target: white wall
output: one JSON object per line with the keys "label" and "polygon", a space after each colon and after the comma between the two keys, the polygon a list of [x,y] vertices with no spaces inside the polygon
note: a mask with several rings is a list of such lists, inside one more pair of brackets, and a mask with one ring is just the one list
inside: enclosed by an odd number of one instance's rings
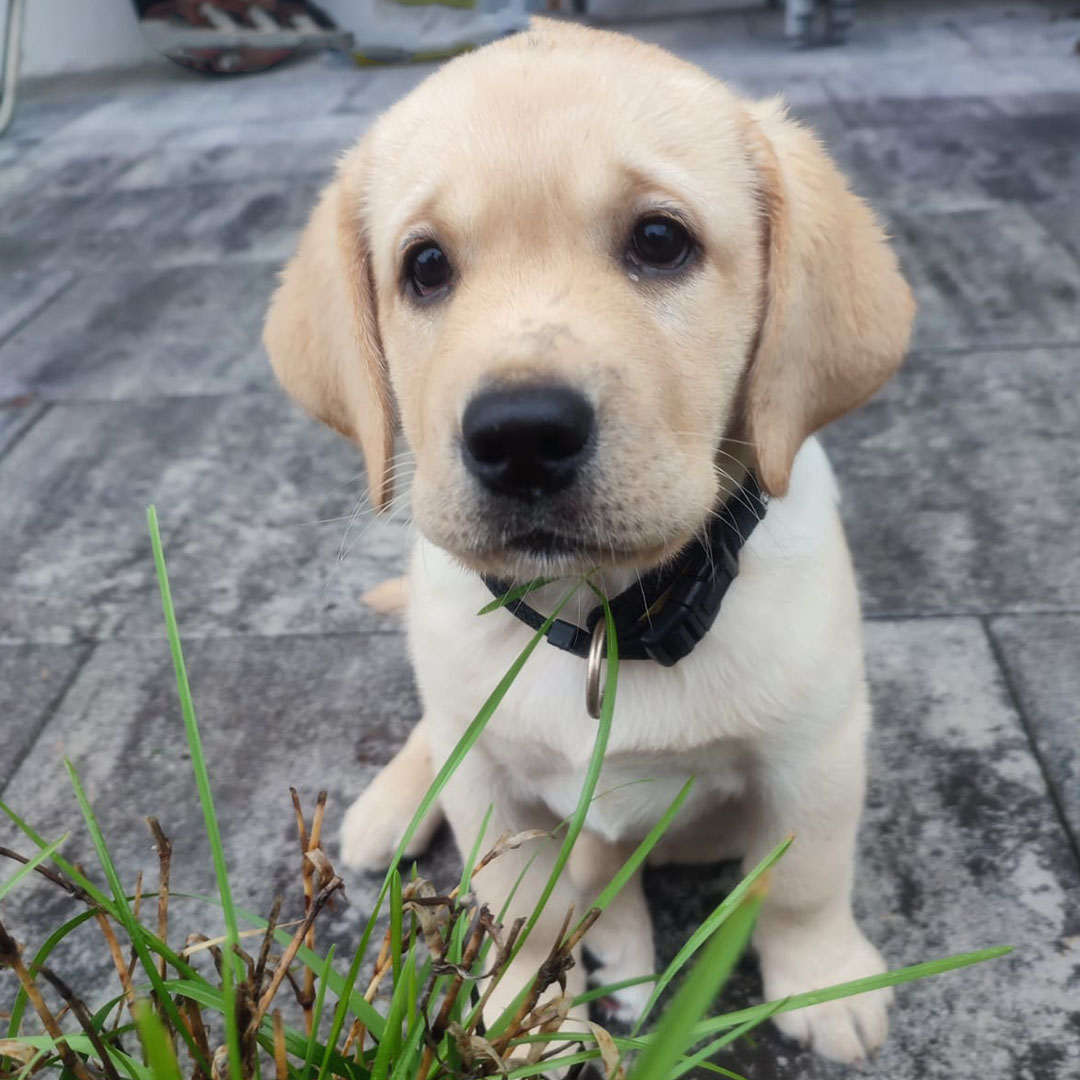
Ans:
{"label": "white wall", "polygon": [[[138,25],[133,4],[128,0],[26,0],[21,72],[23,76],[49,75],[115,66],[133,66],[162,59],[146,42]],[[7,0],[0,0],[0,11],[6,15]]]}

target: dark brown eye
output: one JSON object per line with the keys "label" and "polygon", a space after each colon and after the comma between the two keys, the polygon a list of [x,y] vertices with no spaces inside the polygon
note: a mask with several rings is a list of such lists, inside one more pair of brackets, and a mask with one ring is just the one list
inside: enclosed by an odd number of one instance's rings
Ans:
{"label": "dark brown eye", "polygon": [[438,245],[428,242],[417,246],[407,255],[405,265],[406,276],[414,291],[419,297],[426,297],[434,294],[448,285],[452,276],[452,269],[449,259]]}
{"label": "dark brown eye", "polygon": [[678,269],[687,259],[693,248],[693,242],[687,230],[678,222],[670,218],[659,216],[642,218],[635,226],[631,236],[630,253],[631,260],[643,266],[666,270]]}

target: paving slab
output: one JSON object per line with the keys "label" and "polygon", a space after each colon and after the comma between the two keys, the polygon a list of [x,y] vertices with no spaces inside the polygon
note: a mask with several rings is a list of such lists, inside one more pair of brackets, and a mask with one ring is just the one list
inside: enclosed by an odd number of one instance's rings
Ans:
{"label": "paving slab", "polygon": [[[47,723],[74,675],[80,670],[91,650],[86,646],[56,646],[33,644],[0,645],[0,713],[3,751],[0,755],[0,790],[7,783]],[[8,876],[0,870],[0,879]]]}
{"label": "paving slab", "polygon": [[0,205],[0,261],[42,274],[63,269],[88,272],[110,265],[179,265],[215,262],[283,262],[293,251],[298,230],[306,220],[320,190],[333,171],[328,161],[325,175],[307,174],[284,178],[272,176],[235,183],[195,183],[172,187],[120,190],[110,186],[88,194],[39,196],[29,191],[6,198]]}
{"label": "paving slab", "polygon": [[915,355],[875,399],[826,430],[825,441],[840,477],[843,513],[862,588],[865,610],[871,614],[1080,610],[1080,565],[1073,527],[1080,514],[1080,490],[1074,478],[1076,418],[1080,413],[1080,349],[1027,349]]}
{"label": "paving slab", "polygon": [[160,269],[107,267],[96,273],[86,273],[53,302],[44,316],[27,322],[0,347],[0,370],[47,398],[84,399],[146,398],[272,388],[274,380],[261,345],[261,323],[279,272],[278,262],[191,266]]}
{"label": "paving slab", "polygon": [[[1014,116],[980,115],[975,109],[951,110],[952,116],[936,116],[933,125],[876,121],[871,118],[877,110],[868,104],[859,109],[860,129],[849,136],[852,157],[862,193],[875,202],[903,208],[918,207],[921,215],[927,211],[981,209],[1012,201],[1034,207],[1080,187],[1080,93],[1071,112]],[[896,112],[891,105],[883,111],[887,116]]]}
{"label": "paving slab", "polygon": [[384,624],[357,601],[363,590],[402,571],[407,526],[353,512],[366,497],[359,452],[348,442],[303,415],[277,390],[268,393],[54,406],[4,457],[0,478],[0,641],[68,642],[119,635],[141,637],[161,628],[144,513],[151,501],[158,505],[182,626],[187,634],[338,632]]}
{"label": "paving slab", "polygon": [[299,121],[220,124],[172,132],[168,139],[117,177],[116,187],[123,190],[194,183],[254,180],[275,176],[287,182],[289,177],[313,174],[322,177],[330,173],[343,150],[352,145],[367,127],[368,118],[348,113],[315,116]]}
{"label": "paving slab", "polygon": [[1023,711],[1030,734],[1038,750],[1044,770],[1053,786],[1076,843],[1080,838],[1080,668],[1080,614],[1036,617],[1004,617],[990,620],[989,627],[1013,690]]}
{"label": "paving slab", "polygon": [[56,133],[87,112],[111,97],[111,93],[105,95],[89,93],[66,96],[56,99],[42,98],[26,100],[25,93],[21,90],[15,114],[10,126],[0,141],[0,164],[7,170]]}
{"label": "paving slab", "polygon": [[265,122],[302,124],[307,118],[332,112],[368,77],[353,64],[327,56],[314,58],[268,77],[240,78],[232,82],[226,95],[222,93],[216,79],[187,80],[173,85],[148,86],[137,93],[125,94],[85,114],[66,128],[65,136],[77,138],[147,130],[146,111],[151,110],[154,116],[154,127],[172,130],[194,129],[217,124],[241,124]]}
{"label": "paving slab", "polygon": [[1022,204],[1010,203],[998,206],[953,212],[925,211],[891,205],[882,209],[904,270],[919,305],[913,343],[916,349],[985,345],[995,347],[1049,343],[1080,343],[1080,265],[1045,227]]}
{"label": "paving slab", "polygon": [[358,114],[369,118],[379,114],[400,99],[429,74],[438,69],[439,65],[430,63],[391,65],[362,69],[361,77],[355,79],[345,96],[332,110],[335,114]]}

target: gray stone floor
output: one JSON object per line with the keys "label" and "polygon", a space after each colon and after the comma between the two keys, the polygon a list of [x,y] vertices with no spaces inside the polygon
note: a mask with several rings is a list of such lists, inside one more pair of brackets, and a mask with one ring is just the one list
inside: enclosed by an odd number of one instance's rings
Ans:
{"label": "gray stone floor", "polygon": [[[155,864],[141,817],[155,812],[175,839],[177,887],[211,887],[144,524],[145,505],[157,503],[237,891],[243,904],[265,910],[277,888],[298,904],[288,787],[329,790],[332,819],[395,749],[417,712],[398,625],[358,606],[358,594],[400,567],[409,533],[403,522],[345,524],[364,486],[355,451],[296,412],[275,389],[257,340],[270,285],[338,151],[426,69],[362,70],[320,55],[259,78],[216,82],[172,70],[62,80],[32,88],[0,153],[0,796],[52,837],[70,829],[69,854],[89,856],[60,760],[68,755],[81,771],[125,874]],[[1018,947],[1007,961],[900,990],[889,1046],[856,1075],[904,1080],[1066,1080],[1080,1076],[1080,516],[1080,21],[1073,3],[865,4],[855,38],[846,48],[788,54],[769,11],[644,23],[633,27],[754,93],[784,92],[887,218],[922,310],[909,364],[878,399],[828,432],[866,602],[868,662],[878,714],[857,901],[868,930],[895,965],[1002,942]],[[669,955],[731,880],[722,869],[649,878],[663,954]],[[767,1032],[723,1061],[758,1080],[841,1075]],[[48,891],[33,888],[6,899],[3,917],[31,944],[67,909]],[[58,966],[88,994],[108,978],[87,940],[73,942]],[[350,881],[351,906],[330,920],[328,935],[348,946],[374,892],[372,880]],[[444,835],[424,868],[449,875],[456,859]],[[727,995],[732,1004],[760,993],[748,966]],[[184,928],[212,928],[212,915],[192,906]],[[12,986],[0,976],[0,1012]]]}

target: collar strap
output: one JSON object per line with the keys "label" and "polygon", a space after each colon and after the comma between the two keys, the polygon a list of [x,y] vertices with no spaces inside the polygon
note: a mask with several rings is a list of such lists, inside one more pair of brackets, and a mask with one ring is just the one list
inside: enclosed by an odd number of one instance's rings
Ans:
{"label": "collar strap", "polygon": [[[724,596],[738,573],[738,553],[766,511],[767,499],[751,473],[743,483],[715,512],[703,537],[696,538],[671,562],[655,569],[609,601],[616,627],[620,660],[653,660],[663,666],[671,666],[690,653],[709,631],[717,616]],[[549,644],[586,659],[595,626],[605,613],[602,604],[590,610],[585,627],[557,618],[546,634]],[[546,618],[520,598],[506,603],[507,611],[535,630],[542,626]],[[483,581],[495,596],[501,598],[513,587],[510,583],[484,575]]]}

